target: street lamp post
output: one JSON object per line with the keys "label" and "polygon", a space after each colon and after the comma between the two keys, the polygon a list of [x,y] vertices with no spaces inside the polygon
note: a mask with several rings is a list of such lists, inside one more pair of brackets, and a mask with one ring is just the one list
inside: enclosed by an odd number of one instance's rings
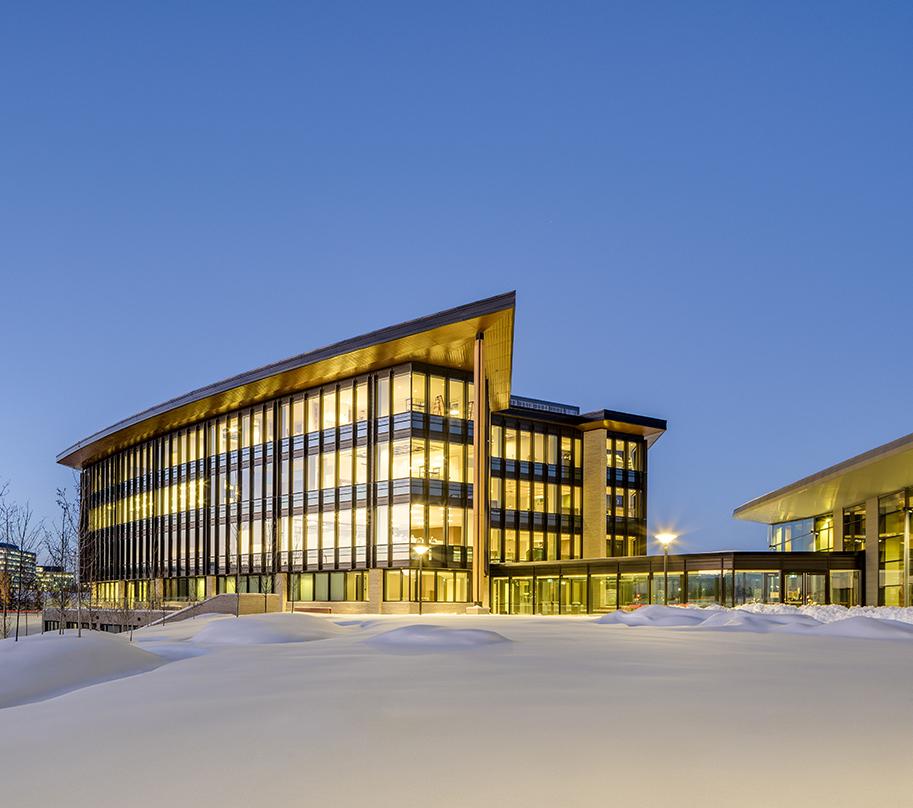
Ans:
{"label": "street lamp post", "polygon": [[418,595],[419,615],[422,615],[423,608],[422,587],[422,581],[423,561],[425,556],[430,550],[429,546],[423,543],[418,543],[413,546],[413,550],[418,557],[419,564],[418,569],[417,591]]}
{"label": "street lamp post", "polygon": [[664,605],[668,605],[668,553],[669,545],[673,543],[677,538],[676,534],[670,533],[658,533],[655,537],[658,542],[662,545],[664,557],[663,571],[664,575]]}

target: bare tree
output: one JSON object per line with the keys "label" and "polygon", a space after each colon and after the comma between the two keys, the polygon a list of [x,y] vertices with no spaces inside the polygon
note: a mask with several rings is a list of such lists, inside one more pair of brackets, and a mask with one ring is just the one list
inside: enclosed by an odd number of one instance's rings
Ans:
{"label": "bare tree", "polygon": [[188,603],[191,610],[191,619],[195,619],[196,615],[196,606],[200,601],[200,599],[196,579],[192,578],[188,580]]}
{"label": "bare tree", "polygon": [[[82,606],[86,593],[82,575],[82,566],[80,520],[79,486],[77,481],[75,488],[77,495],[73,497],[66,488],[57,488],[56,493],[56,502],[60,511],[60,516],[54,532],[54,542],[59,560],[54,562],[65,571],[73,570],[74,582],[72,589],[75,598],[77,614],[77,636],[81,638],[82,626]],[[88,625],[93,628],[91,609],[91,597],[89,597],[90,611]]]}
{"label": "bare tree", "polygon": [[[8,636],[10,628],[10,608],[12,601],[12,572],[10,568],[11,554],[5,550],[0,567],[0,616],[0,639],[4,639]],[[8,545],[12,543],[11,537],[12,527],[12,504],[8,498],[9,483],[0,483],[0,542]]]}
{"label": "bare tree", "polygon": [[9,556],[4,554],[2,566],[0,566],[0,607],[2,607],[2,611],[0,611],[0,639],[5,639],[9,634],[11,623],[11,619],[10,607],[12,600],[12,582],[9,568]]}
{"label": "bare tree", "polygon": [[161,611],[161,624],[164,629],[165,623],[166,611],[164,607],[164,601],[160,592],[155,584],[155,580],[148,580],[146,591],[145,602],[150,614],[149,618],[150,622],[152,617],[151,613],[157,611]]}
{"label": "bare tree", "polygon": [[[73,529],[73,524],[61,502],[63,490],[58,488],[57,501],[61,511],[57,520],[52,523],[51,530],[45,535],[45,551],[52,565],[66,572],[74,568],[77,562],[76,536]],[[74,594],[78,603],[80,598],[77,588],[77,576],[70,582],[63,574],[54,577],[54,584],[49,599],[59,616],[58,633],[63,633],[66,625],[66,610],[70,607]],[[77,611],[77,635],[81,636],[81,614]]]}
{"label": "bare tree", "polygon": [[[118,599],[114,605],[114,611],[117,616],[119,622],[122,626],[126,626],[129,633],[129,641],[133,642],[133,635],[136,619],[136,613],[135,604],[132,592],[128,592],[126,585],[123,596]],[[127,583],[132,585],[132,582]]]}
{"label": "bare tree", "polygon": [[264,614],[268,614],[268,595],[272,593],[273,587],[273,577],[270,575],[260,575],[260,584],[264,600],[263,603],[263,610]]}
{"label": "bare tree", "polygon": [[12,543],[18,546],[18,550],[13,581],[16,611],[15,626],[15,642],[19,641],[21,617],[23,608],[29,605],[30,593],[34,590],[35,556],[44,534],[43,525],[37,521],[29,503],[13,506],[8,524],[12,525]]}

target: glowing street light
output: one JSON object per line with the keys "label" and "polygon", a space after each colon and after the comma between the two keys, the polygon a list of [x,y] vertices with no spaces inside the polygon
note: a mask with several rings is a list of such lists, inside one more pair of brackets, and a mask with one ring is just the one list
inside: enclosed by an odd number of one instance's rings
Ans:
{"label": "glowing street light", "polygon": [[418,593],[419,615],[422,615],[422,606],[423,602],[422,593],[422,579],[423,561],[426,554],[430,551],[430,547],[421,542],[413,545],[413,551],[418,557],[419,566],[418,569],[418,579],[417,583]]}
{"label": "glowing street light", "polygon": [[664,562],[663,568],[664,576],[664,605],[668,605],[668,550],[670,545],[678,538],[677,535],[670,532],[656,533],[655,539],[663,546]]}

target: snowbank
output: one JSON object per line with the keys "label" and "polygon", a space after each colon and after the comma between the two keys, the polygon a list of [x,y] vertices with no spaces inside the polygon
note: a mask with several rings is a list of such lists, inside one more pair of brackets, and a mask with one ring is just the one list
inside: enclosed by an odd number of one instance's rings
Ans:
{"label": "snowbank", "polygon": [[630,626],[676,626],[697,625],[706,619],[707,615],[696,609],[671,607],[659,605],[648,605],[630,612],[624,611],[618,611],[605,614],[594,622],[601,624],[618,624]]}
{"label": "snowbank", "polygon": [[197,643],[239,645],[251,645],[306,642],[331,638],[345,633],[346,629],[326,618],[308,614],[283,613],[279,614],[254,615],[210,621],[192,636],[192,641]]}
{"label": "snowbank", "polygon": [[759,633],[779,632],[818,636],[843,637],[862,639],[913,639],[913,608],[879,607],[806,606],[798,607],[782,604],[752,604],[730,609],[720,607],[666,606],[650,605],[629,612],[621,611],[606,614],[594,621],[599,624],[622,625],[633,627],[689,627],[700,630],[719,631],[743,631]]}
{"label": "snowbank", "polygon": [[748,604],[737,607],[738,610],[764,614],[802,614],[812,617],[820,622],[832,622],[857,617],[867,617],[913,624],[913,607],[887,607],[857,606],[849,608],[838,605],[814,605],[798,607],[784,604]]}
{"label": "snowbank", "polygon": [[[670,617],[738,624],[728,632],[690,625],[650,628],[598,624],[592,617],[468,615],[378,616],[353,623],[327,641],[256,645],[195,643],[193,636],[208,626],[288,622],[282,614],[244,618],[214,616],[138,631],[133,648],[120,637],[99,636],[97,641],[128,650],[184,646],[202,655],[49,700],[0,711],[4,806],[107,806],[128,793],[131,808],[161,808],[163,783],[186,803],[248,808],[253,798],[278,804],[301,802],[303,787],[315,804],[401,808],[433,801],[438,808],[464,808],[468,791],[439,785],[452,782],[456,765],[472,773],[472,791],[492,803],[523,806],[590,806],[605,803],[608,788],[618,804],[665,804],[770,808],[772,781],[794,804],[819,805],[825,788],[829,806],[894,805],[909,788],[909,738],[913,712],[905,671],[913,669],[913,642],[854,639],[853,633],[906,632],[904,621],[865,618],[820,622],[797,610],[659,609],[643,610],[639,619]],[[335,626],[333,617],[295,615],[297,625]],[[547,765],[532,765],[546,750]],[[809,630],[833,639],[809,639]],[[443,741],[454,754],[438,754]]]}
{"label": "snowbank", "polygon": [[125,637],[98,632],[85,631],[80,638],[73,631],[62,635],[51,633],[23,638],[17,643],[10,639],[0,641],[0,708],[40,701],[91,685],[148,671],[161,666],[165,660],[128,642]]}
{"label": "snowbank", "polygon": [[409,625],[389,630],[370,638],[366,642],[372,645],[391,649],[417,651],[435,651],[458,650],[510,642],[506,637],[494,631],[478,629],[457,629],[434,625]]}

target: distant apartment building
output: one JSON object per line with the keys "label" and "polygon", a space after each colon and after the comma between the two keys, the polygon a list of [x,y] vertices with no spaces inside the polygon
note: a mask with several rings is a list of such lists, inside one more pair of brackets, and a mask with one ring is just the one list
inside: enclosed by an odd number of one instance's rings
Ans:
{"label": "distant apartment building", "polygon": [[35,572],[38,590],[44,594],[60,592],[61,589],[70,590],[73,586],[75,582],[75,577],[74,573],[65,570],[58,566],[49,566],[37,565]]}
{"label": "distant apartment building", "polygon": [[0,598],[7,597],[5,590],[13,592],[17,590],[20,581],[33,582],[36,571],[36,553],[21,550],[16,544],[0,542]]}

